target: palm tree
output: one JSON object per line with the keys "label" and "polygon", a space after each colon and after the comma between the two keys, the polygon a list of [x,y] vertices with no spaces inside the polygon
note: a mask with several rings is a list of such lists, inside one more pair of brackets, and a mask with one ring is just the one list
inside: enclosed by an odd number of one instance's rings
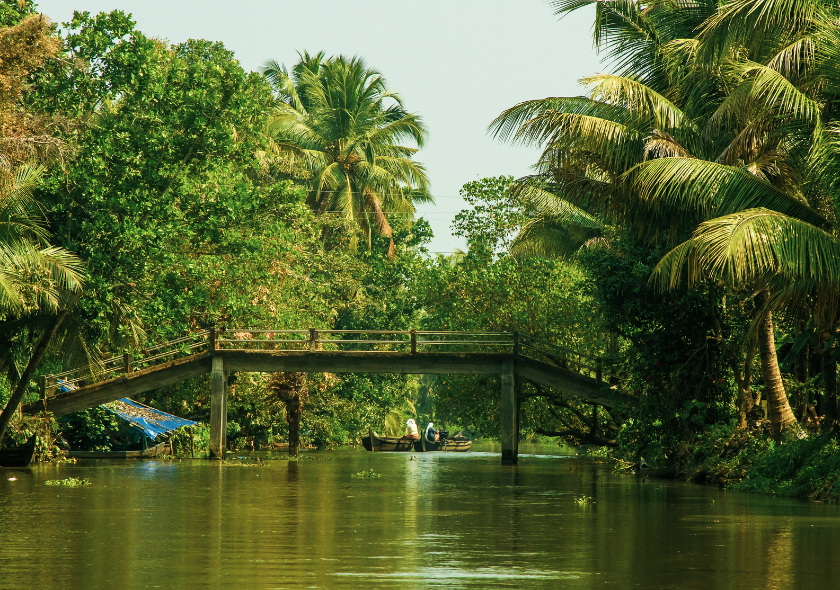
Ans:
{"label": "palm tree", "polygon": [[[783,5],[775,0],[739,1],[724,4],[705,24],[698,36],[697,53],[714,64],[722,64],[721,75],[732,88],[711,121],[718,128],[728,128],[734,138],[724,157],[756,177],[754,184],[769,184],[789,198],[810,203],[815,211],[796,214],[777,206],[778,198],[763,207],[719,210],[717,216],[700,225],[689,240],[668,254],[655,271],[663,286],[674,286],[683,275],[696,282],[698,274],[724,280],[733,287],[756,289],[757,299],[767,311],[767,321],[755,323],[762,345],[762,371],[771,377],[768,392],[772,421],[777,432],[794,423],[776,366],[770,311],[786,304],[799,305],[806,301],[821,332],[837,323],[840,292],[840,243],[834,223],[839,157],[837,138],[840,126],[834,107],[840,95],[840,76],[835,69],[840,50],[840,31],[837,6],[821,2],[801,1]],[[832,360],[826,363],[827,423],[837,418],[836,395],[833,385],[836,366]]]}
{"label": "palm tree", "polygon": [[43,65],[60,48],[60,39],[53,34],[51,22],[39,15],[30,15],[14,26],[0,28],[0,39],[8,51],[0,66],[0,76],[4,81],[0,94],[0,128],[14,131],[0,137],[0,342],[11,329],[18,333],[39,331],[41,335],[30,356],[23,374],[19,375],[10,345],[0,347],[0,369],[8,375],[14,390],[0,416],[0,441],[33,375],[78,295],[83,279],[82,263],[73,254],[49,244],[40,204],[34,199],[34,191],[43,175],[42,163],[62,156],[67,146],[47,132],[52,122],[48,116],[28,111],[23,99],[30,73]]}
{"label": "palm tree", "polygon": [[64,290],[76,291],[82,283],[82,264],[74,255],[61,248],[53,247],[47,243],[48,233],[34,211],[39,207],[32,194],[42,176],[44,169],[27,163],[12,169],[0,170],[0,314],[14,315],[35,308],[54,310],[59,306],[60,293]]}
{"label": "palm tree", "polygon": [[[717,4],[683,4],[610,1],[596,3],[596,45],[603,43],[622,70],[622,75],[603,75],[583,80],[591,89],[588,97],[546,99],[524,103],[503,112],[490,127],[498,136],[544,145],[535,182],[553,188],[537,205],[539,213],[567,231],[579,222],[569,216],[575,206],[653,239],[664,237],[673,242],[702,223],[693,238],[666,256],[654,274],[663,288],[676,288],[687,268],[695,286],[701,279],[735,277],[731,288],[753,288],[759,307],[753,326],[760,344],[763,374],[777,432],[794,422],[776,363],[770,310],[797,294],[803,298],[807,286],[824,285],[823,301],[837,301],[835,275],[811,257],[833,250],[830,202],[837,164],[834,124],[829,118],[832,100],[813,96],[837,87],[829,62],[838,55],[834,20],[825,18],[826,10],[797,7],[797,30],[780,27],[778,19],[766,18],[757,36],[766,41],[744,52],[748,44],[731,31],[752,35],[753,27],[732,26],[736,16],[764,14],[756,6],[778,11],[771,0],[761,2],[738,0],[718,9]],[[749,217],[754,231],[733,231],[729,237],[742,240],[739,247],[710,249],[715,227],[740,229]],[[793,253],[793,244],[802,244],[799,229],[784,233],[780,229],[804,226],[813,242]],[[725,57],[709,68],[698,56],[708,55],[710,46]],[[551,232],[522,235],[519,241],[545,243]],[[556,3],[562,13],[593,2],[565,1]],[[785,250],[793,257],[786,260],[767,256],[771,241],[778,252]],[[776,229],[766,234],[772,222],[760,223],[772,214]],[[698,39],[693,31],[706,21]],[[752,267],[744,267],[744,258],[751,256]],[[535,184],[534,178],[525,178],[521,185]],[[748,405],[742,386],[738,396]],[[818,279],[812,267],[825,271]],[[751,215],[757,207],[764,213]]]}
{"label": "palm tree", "polygon": [[[405,110],[400,96],[389,89],[383,76],[360,59],[341,56],[325,59],[323,53],[312,55],[304,53],[291,72],[276,62],[266,63],[265,74],[278,94],[276,109],[268,125],[268,132],[280,154],[289,155],[295,163],[302,163],[309,171],[309,203],[318,214],[334,213],[355,226],[369,248],[374,232],[389,238],[389,256],[394,254],[393,230],[388,216],[412,214],[416,203],[433,202],[428,193],[429,183],[424,166],[411,158],[424,143],[427,131],[420,117]],[[402,145],[406,141],[413,142],[417,147]]]}
{"label": "palm tree", "polygon": [[12,324],[19,331],[29,323],[24,318],[38,311],[50,317],[22,375],[18,376],[10,347],[0,352],[0,368],[5,368],[7,374],[12,375],[13,392],[0,416],[0,441],[24,394],[29,383],[80,290],[83,280],[82,264],[74,255],[62,249],[51,246],[47,243],[48,234],[34,213],[36,206],[32,192],[41,175],[41,169],[31,165],[20,165],[13,173],[7,169],[0,172],[0,333]]}

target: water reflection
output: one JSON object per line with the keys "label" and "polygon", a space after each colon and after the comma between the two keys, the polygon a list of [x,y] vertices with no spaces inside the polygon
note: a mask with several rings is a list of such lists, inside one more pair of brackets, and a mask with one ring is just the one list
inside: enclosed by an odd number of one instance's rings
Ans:
{"label": "water reflection", "polygon": [[[838,587],[840,577],[830,559],[840,546],[840,509],[834,506],[728,493],[709,488],[615,475],[600,465],[566,456],[541,456],[523,444],[519,467],[501,468],[498,454],[387,454],[345,450],[304,454],[300,461],[270,460],[265,467],[226,466],[201,460],[134,462],[91,462],[74,465],[43,465],[0,478],[0,572],[0,588],[145,588],[149,587],[272,588],[470,588],[597,588],[764,589]],[[51,488],[42,482],[70,476],[89,478],[94,484],[86,488]],[[360,481],[349,476],[372,469],[383,478]]]}

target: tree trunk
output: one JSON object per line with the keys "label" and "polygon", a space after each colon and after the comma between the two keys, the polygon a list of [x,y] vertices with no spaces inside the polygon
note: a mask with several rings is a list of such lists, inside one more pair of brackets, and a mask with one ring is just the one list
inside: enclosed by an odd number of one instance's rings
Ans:
{"label": "tree trunk", "polygon": [[[790,407],[779,369],[775,346],[772,317],[772,313],[768,310],[761,320],[758,332],[759,349],[769,417],[773,436],[778,439],[785,430],[797,422]],[[769,292],[765,288],[756,297],[757,314],[761,312],[769,297]]]}
{"label": "tree trunk", "polygon": [[756,342],[751,340],[748,347],[742,371],[739,362],[733,360],[733,370],[734,376],[737,386],[737,395],[736,406],[738,410],[738,429],[744,429],[747,425],[747,415],[753,408],[756,402],[750,394],[753,371],[753,362],[756,350]]}
{"label": "tree trunk", "polygon": [[5,407],[0,415],[0,444],[1,444],[7,428],[24,395],[33,375],[46,353],[50,343],[58,329],[68,313],[66,309],[58,314],[47,329],[38,343],[26,367]]}
{"label": "tree trunk", "polygon": [[287,414],[287,419],[289,426],[289,444],[288,451],[290,457],[299,457],[300,437],[301,407],[302,405],[299,397],[296,397],[286,402]]}
{"label": "tree trunk", "polygon": [[[809,355],[810,347],[807,342],[801,349],[794,360],[793,365],[793,377],[800,383],[806,383],[809,377],[809,364],[810,360]],[[806,321],[800,317],[796,322],[796,328],[794,334],[794,340],[798,339],[806,329]]]}
{"label": "tree trunk", "polygon": [[289,457],[298,457],[300,444],[300,426],[304,404],[308,396],[308,385],[305,373],[295,372],[276,372],[269,379],[269,387],[285,406],[287,423],[289,424]]}
{"label": "tree trunk", "polygon": [[837,388],[837,363],[832,359],[833,347],[828,350],[823,352],[821,370],[824,382],[824,404],[823,427],[833,431],[838,417]]}
{"label": "tree trunk", "polygon": [[736,406],[738,410],[738,428],[743,429],[747,427],[747,414],[754,408],[754,402],[752,398],[749,394],[749,385],[746,385],[743,381],[739,380],[737,383],[737,397]]}
{"label": "tree trunk", "polygon": [[[824,374],[823,367],[824,360],[822,352],[823,342],[820,340],[817,345],[811,348],[809,355],[809,375],[815,376]],[[799,420],[801,424],[805,424],[809,415],[809,409],[813,404],[812,392],[810,388],[804,388],[803,391],[802,407]]]}

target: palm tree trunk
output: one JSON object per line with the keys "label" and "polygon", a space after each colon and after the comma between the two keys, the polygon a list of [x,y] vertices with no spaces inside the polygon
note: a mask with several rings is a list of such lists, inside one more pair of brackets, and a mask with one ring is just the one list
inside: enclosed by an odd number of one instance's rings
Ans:
{"label": "palm tree trunk", "polygon": [[2,442],[6,430],[23,397],[33,375],[46,353],[49,345],[68,312],[65,308],[57,315],[42,336],[35,349],[27,365],[14,390],[0,416],[0,442]]}
{"label": "palm tree trunk", "polygon": [[[790,407],[779,369],[775,346],[772,315],[769,309],[761,320],[758,333],[759,349],[769,417],[773,436],[779,438],[784,430],[797,422]],[[769,291],[765,288],[756,297],[757,312],[761,313],[769,297]]]}
{"label": "palm tree trunk", "polygon": [[374,224],[378,232],[382,235],[389,238],[388,257],[392,260],[395,256],[395,244],[393,238],[393,231],[382,208],[377,198],[370,193],[366,193],[366,199],[369,209],[374,213]]}

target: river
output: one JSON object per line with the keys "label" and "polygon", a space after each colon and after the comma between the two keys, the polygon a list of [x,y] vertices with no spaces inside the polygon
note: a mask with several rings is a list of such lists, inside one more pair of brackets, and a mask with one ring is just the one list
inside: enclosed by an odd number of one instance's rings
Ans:
{"label": "river", "polygon": [[[0,469],[0,588],[85,588],[375,589],[618,588],[723,590],[839,588],[840,569],[832,562],[840,549],[840,506],[734,493],[697,485],[641,479],[612,473],[608,467],[551,446],[522,445],[519,467],[501,467],[499,455],[489,445],[468,453],[368,453],[354,448],[305,452],[300,461],[279,460],[262,453],[266,466],[222,465],[201,459],[126,461],[80,461],[75,464],[43,464],[24,469]],[[92,485],[72,488],[45,485],[45,481],[68,477],[88,478]],[[351,475],[372,470],[381,478],[359,479]]]}

